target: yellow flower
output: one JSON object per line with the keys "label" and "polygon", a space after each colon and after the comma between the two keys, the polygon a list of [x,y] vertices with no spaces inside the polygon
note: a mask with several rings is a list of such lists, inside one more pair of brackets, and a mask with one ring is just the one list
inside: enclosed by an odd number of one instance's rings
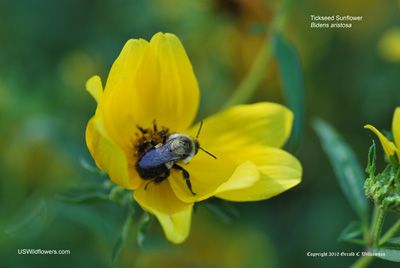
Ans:
{"label": "yellow flower", "polygon": [[388,61],[391,62],[399,62],[400,60],[400,27],[392,27],[384,32],[378,43],[377,48],[380,55],[383,59]]}
{"label": "yellow flower", "polygon": [[108,173],[112,181],[127,189],[133,189],[135,199],[143,209],[155,215],[161,224],[168,239],[175,243],[182,243],[189,234],[191,217],[193,204],[213,196],[233,201],[252,201],[270,198],[296,185],[301,181],[302,167],[296,158],[279,148],[284,144],[290,135],[293,117],[292,113],[282,105],[270,103],[237,106],[205,119],[199,138],[201,146],[216,156],[217,160],[200,150],[185,168],[189,172],[194,195],[189,191],[181,171],[171,169],[171,176],[159,184],[152,183],[148,184],[138,175],[135,165],[138,158],[136,143],[142,134],[137,126],[147,129],[152,129],[154,119],[159,127],[169,128],[169,133],[180,133],[195,137],[200,124],[192,125],[198,109],[199,101],[199,88],[190,62],[180,41],[175,35],[158,33],[148,42],[141,39],[128,41],[111,69],[104,91],[99,77],[95,76],[87,81],[87,89],[97,102],[97,109],[93,118],[89,121],[86,132],[86,143],[98,167]]}
{"label": "yellow flower", "polygon": [[381,133],[374,127],[371,125],[366,125],[364,128],[370,129],[372,131],[377,135],[388,158],[392,156],[396,153],[397,154],[397,158],[400,164],[400,107],[397,107],[395,110],[392,123],[392,130],[394,139],[394,143],[390,141]]}

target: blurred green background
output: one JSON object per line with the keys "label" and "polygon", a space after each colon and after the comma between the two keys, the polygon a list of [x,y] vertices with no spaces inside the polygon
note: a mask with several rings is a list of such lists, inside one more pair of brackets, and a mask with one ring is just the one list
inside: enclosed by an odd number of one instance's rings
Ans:
{"label": "blurred green background", "polygon": [[[45,267],[54,262],[59,267],[110,267],[112,251],[127,210],[110,203],[83,205],[64,204],[55,199],[55,194],[73,186],[100,180],[80,166],[79,159],[83,158],[93,164],[84,139],[85,128],[97,105],[84,89],[86,80],[97,73],[105,83],[111,65],[129,38],[142,38],[148,40],[158,31],[174,33],[180,38],[190,58],[201,89],[200,119],[216,112],[229,97],[249,69],[264,39],[262,24],[268,26],[282,1],[242,0],[142,0],[132,1],[23,0],[0,2],[0,231],[0,267]],[[361,163],[365,167],[371,139],[363,126],[369,123],[380,129],[390,130],[394,108],[400,105],[400,3],[396,1],[361,0],[349,1],[307,0],[294,3],[284,30],[285,35],[298,51],[303,69],[306,92],[306,112],[304,137],[297,155],[304,168],[303,182],[284,194],[262,202],[236,204],[241,214],[232,224],[224,223],[201,207],[194,216],[191,234],[186,243],[177,246],[167,242],[158,223],[152,222],[143,251],[136,245],[134,228],[115,266],[122,267],[344,267],[356,262],[356,257],[307,258],[307,252],[362,252],[361,247],[335,241],[349,221],[357,219],[341,191],[328,161],[310,124],[312,118],[321,117],[334,126],[354,149]],[[265,70],[265,79],[251,102],[266,101],[285,103],[276,61]],[[364,16],[362,22],[354,22],[352,29],[310,29],[310,15],[338,15]],[[71,255],[19,255],[17,249],[70,249]],[[371,267],[395,267],[395,263],[376,260]],[[378,164],[384,167],[383,150],[379,148]],[[397,219],[398,215],[389,215],[388,224]]]}

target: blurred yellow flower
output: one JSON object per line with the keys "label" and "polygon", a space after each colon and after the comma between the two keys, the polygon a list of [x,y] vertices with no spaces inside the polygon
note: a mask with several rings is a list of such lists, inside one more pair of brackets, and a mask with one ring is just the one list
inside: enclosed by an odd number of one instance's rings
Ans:
{"label": "blurred yellow flower", "polygon": [[392,129],[394,141],[394,143],[390,141],[381,133],[374,127],[371,125],[366,125],[365,128],[369,129],[375,133],[378,137],[379,138],[386,155],[390,160],[390,157],[394,155],[396,153],[400,164],[400,107],[397,107],[395,110],[392,123]]}
{"label": "blurred yellow flower", "polygon": [[138,141],[142,135],[137,126],[147,129],[152,129],[154,119],[159,127],[169,128],[169,133],[180,133],[195,137],[199,128],[199,124],[192,126],[199,104],[199,88],[190,62],[180,41],[175,35],[158,33],[148,42],[141,39],[128,41],[111,69],[104,91],[99,77],[95,76],[87,81],[87,89],[98,103],[94,117],[87,124],[86,141],[89,149],[98,167],[108,173],[112,181],[127,189],[133,189],[135,199],[143,209],[155,215],[161,224],[168,239],[175,243],[182,243],[189,234],[193,204],[213,196],[233,201],[252,201],[270,198],[298,184],[301,180],[302,168],[297,159],[290,154],[280,149],[289,137],[294,114],[282,105],[271,103],[263,103],[237,106],[205,119],[199,140],[202,146],[217,156],[217,160],[200,151],[185,168],[189,172],[194,195],[189,191],[181,171],[172,169],[170,177],[158,184],[153,183],[149,184],[139,176],[135,166],[139,156],[137,147]]}
{"label": "blurred yellow flower", "polygon": [[190,236],[183,245],[174,245],[158,243],[147,243],[145,250],[140,251],[132,245],[130,251],[125,251],[123,258],[129,268],[131,266],[144,268],[161,267],[165,268],[180,267],[221,267],[225,268],[262,267],[266,267],[270,268],[279,267],[277,250],[271,240],[266,233],[261,231],[257,224],[253,224],[249,222],[232,225],[226,228],[226,224],[221,221],[216,222],[214,217],[204,210],[199,209],[194,216],[193,229]]}
{"label": "blurred yellow flower", "polygon": [[378,51],[382,58],[390,62],[400,62],[400,27],[393,27],[393,28],[386,30],[383,35],[379,41],[378,46]]}

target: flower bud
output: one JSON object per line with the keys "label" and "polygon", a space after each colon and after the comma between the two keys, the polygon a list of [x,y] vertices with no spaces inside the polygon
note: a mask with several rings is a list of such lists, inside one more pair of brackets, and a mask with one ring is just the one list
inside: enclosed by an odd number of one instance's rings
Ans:
{"label": "flower bud", "polygon": [[392,156],[389,164],[382,173],[375,175],[376,165],[375,166],[376,153],[376,149],[374,142],[370,148],[368,158],[368,164],[366,170],[369,176],[365,182],[364,186],[366,195],[374,201],[381,209],[390,211],[395,212],[400,212],[400,170],[398,162],[394,155]]}

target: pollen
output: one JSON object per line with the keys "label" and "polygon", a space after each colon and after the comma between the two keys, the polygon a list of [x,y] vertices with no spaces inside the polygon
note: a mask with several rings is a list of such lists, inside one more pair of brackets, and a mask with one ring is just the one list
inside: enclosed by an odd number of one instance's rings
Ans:
{"label": "pollen", "polygon": [[170,134],[169,133],[169,129],[163,126],[162,126],[160,131],[158,130],[155,119],[154,121],[153,119],[153,127],[148,128],[144,128],[138,125],[137,126],[138,132],[135,133],[135,134],[137,138],[134,143],[134,156],[139,156],[146,152],[146,151],[152,147],[152,144],[163,144]]}

